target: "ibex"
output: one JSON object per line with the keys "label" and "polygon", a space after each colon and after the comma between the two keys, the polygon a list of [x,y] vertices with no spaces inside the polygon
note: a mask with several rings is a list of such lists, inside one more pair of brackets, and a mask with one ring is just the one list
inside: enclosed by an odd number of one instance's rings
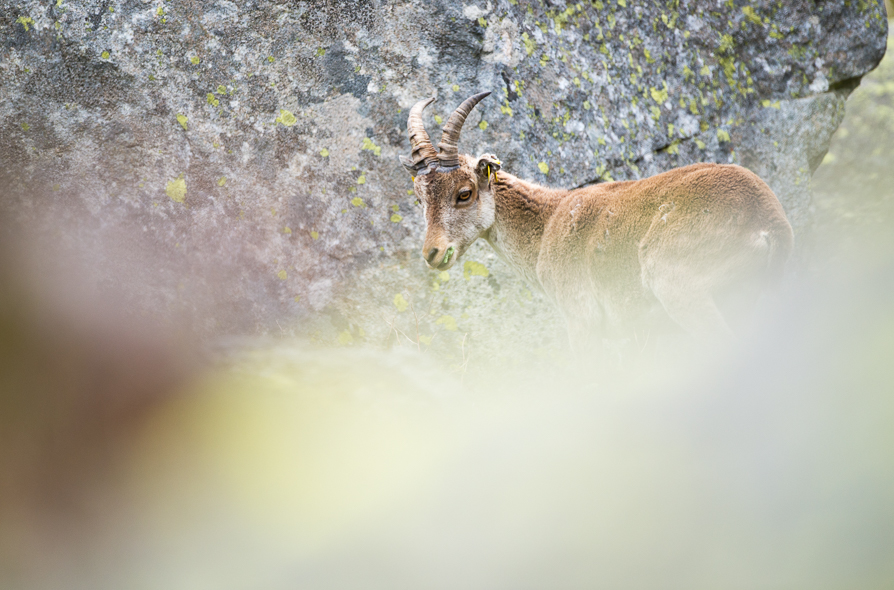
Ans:
{"label": "ibex", "polygon": [[399,157],[414,179],[415,192],[424,207],[427,225],[422,255],[431,269],[448,270],[478,238],[484,238],[512,269],[559,307],[565,317],[573,347],[585,346],[594,335],[620,335],[654,316],[656,310],[701,340],[728,339],[734,335],[720,305],[727,295],[752,292],[754,301],[765,286],[779,278],[793,247],[793,233],[780,202],[765,182],[744,167],[708,163],[694,164],[635,181],[609,182],[572,190],[549,189],[502,172],[500,160],[490,154],[474,157],[458,153],[457,146],[463,123],[475,105],[490,93],[484,92],[465,100],[446,121],[437,151],[423,126],[422,112],[435,98],[418,102],[410,111],[407,127],[413,155]]}

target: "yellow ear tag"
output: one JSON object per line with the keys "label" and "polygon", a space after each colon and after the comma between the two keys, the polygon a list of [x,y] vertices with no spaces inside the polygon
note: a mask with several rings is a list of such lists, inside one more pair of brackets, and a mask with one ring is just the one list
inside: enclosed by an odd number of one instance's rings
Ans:
{"label": "yellow ear tag", "polygon": [[489,180],[491,176],[491,168],[489,164],[487,166],[487,176]]}

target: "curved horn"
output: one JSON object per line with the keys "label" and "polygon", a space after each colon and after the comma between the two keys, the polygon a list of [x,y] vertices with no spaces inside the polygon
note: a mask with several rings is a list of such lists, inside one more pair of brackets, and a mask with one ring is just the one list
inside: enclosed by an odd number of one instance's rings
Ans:
{"label": "curved horn", "polygon": [[425,108],[435,100],[434,96],[430,99],[419,101],[411,108],[407,124],[407,130],[412,150],[411,156],[412,166],[417,171],[430,165],[438,162],[438,155],[425,129],[422,119],[422,113]]}
{"label": "curved horn", "polygon": [[471,111],[481,100],[490,94],[490,92],[484,92],[475,95],[465,100],[451,115],[443,128],[441,140],[438,146],[440,150],[438,157],[442,167],[453,167],[459,165],[458,150],[458,142],[463,124]]}

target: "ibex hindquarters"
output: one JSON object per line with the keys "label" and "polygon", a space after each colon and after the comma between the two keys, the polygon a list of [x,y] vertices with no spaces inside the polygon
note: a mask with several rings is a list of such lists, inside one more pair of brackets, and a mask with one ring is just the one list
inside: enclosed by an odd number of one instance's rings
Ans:
{"label": "ibex hindquarters", "polygon": [[767,185],[747,169],[732,165],[696,164],[637,181],[606,183],[571,191],[548,189],[501,172],[501,161],[491,154],[474,157],[458,153],[456,146],[465,117],[488,93],[482,93],[465,100],[448,120],[438,152],[431,143],[422,123],[422,111],[432,100],[421,101],[411,109],[408,126],[413,156],[401,160],[414,179],[415,192],[426,211],[427,233],[422,255],[431,269],[448,270],[478,238],[484,238],[520,276],[551,298],[566,316],[572,341],[582,346],[596,334],[627,333],[646,322],[654,309],[701,339],[727,338],[731,332],[721,308],[724,297],[732,293],[740,299],[755,296],[771,281],[778,278],[792,248],[792,231],[778,200]]}
{"label": "ibex hindquarters", "polygon": [[[643,285],[651,291],[674,321],[691,333],[704,339],[731,335],[727,319],[748,310],[770,284],[779,280],[792,248],[793,234],[780,203],[769,187],[755,174],[738,166],[702,164],[682,168],[654,178],[653,183],[661,182],[661,176],[667,176],[671,186],[675,185],[682,202],[676,211],[657,217],[639,246]],[[664,198],[674,198],[673,192],[666,192]]]}
{"label": "ibex hindquarters", "polygon": [[568,193],[550,220],[545,232],[537,271],[548,295],[554,298],[568,319],[573,341],[582,342],[594,333],[622,333],[655,317],[654,309],[657,305],[678,325],[701,339],[717,339],[731,335],[727,319],[731,303],[743,308],[780,274],[792,248],[792,231],[775,196],[766,184],[746,169],[736,166],[698,163],[638,181],[605,184]]}

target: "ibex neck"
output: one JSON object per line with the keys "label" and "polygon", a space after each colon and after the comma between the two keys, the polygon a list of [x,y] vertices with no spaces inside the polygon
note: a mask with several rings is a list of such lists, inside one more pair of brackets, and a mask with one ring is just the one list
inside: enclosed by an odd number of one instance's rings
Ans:
{"label": "ibex neck", "polygon": [[484,237],[499,256],[534,286],[539,286],[536,270],[544,229],[556,206],[567,191],[549,189],[520,179],[501,171],[494,186],[495,210],[495,222]]}

